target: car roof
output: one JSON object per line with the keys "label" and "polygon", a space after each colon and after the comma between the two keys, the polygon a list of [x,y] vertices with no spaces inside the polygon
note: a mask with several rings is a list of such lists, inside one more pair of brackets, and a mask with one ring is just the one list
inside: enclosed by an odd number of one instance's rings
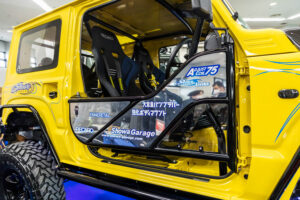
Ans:
{"label": "car roof", "polygon": [[[93,20],[88,20],[90,27],[96,26],[100,26],[114,32],[119,37],[125,36],[129,36],[132,40],[128,40],[127,42],[131,42],[134,40],[150,40],[167,36],[184,35],[192,35],[196,22],[196,16],[193,14],[190,0],[120,0],[106,6],[87,12],[86,17]],[[82,39],[87,42],[92,42],[86,27],[83,27]],[[205,23],[204,33],[206,33],[205,29],[208,30],[208,23]],[[104,25],[109,24],[109,27]],[[116,28],[112,30],[111,28]]]}
{"label": "car roof", "polygon": [[[196,19],[191,12],[191,0],[118,0],[114,0],[109,3],[103,3],[103,1],[99,1],[100,9],[93,9],[86,14],[102,20],[105,23],[118,28],[118,29],[139,40],[150,40],[171,35],[169,36],[180,35],[192,35],[196,23]],[[28,25],[32,22],[39,20],[51,13],[54,13],[65,8],[75,6],[86,5],[86,2],[92,2],[94,6],[96,1],[82,0],[76,0],[68,4],[62,6],[48,13],[43,14],[15,27],[15,29]],[[83,25],[82,38],[85,42],[90,43],[91,39],[87,30]],[[135,41],[128,38],[124,39],[124,35],[117,31],[112,31],[119,37],[123,37],[122,41],[126,41],[126,44]],[[203,32],[206,33],[209,27],[207,22],[204,26]],[[90,26],[102,26],[92,21]],[[104,28],[112,30],[104,26]]]}

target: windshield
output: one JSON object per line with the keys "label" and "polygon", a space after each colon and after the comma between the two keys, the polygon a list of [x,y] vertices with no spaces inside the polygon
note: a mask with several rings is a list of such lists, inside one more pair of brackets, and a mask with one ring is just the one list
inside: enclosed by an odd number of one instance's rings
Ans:
{"label": "windshield", "polygon": [[[263,29],[267,28],[286,29],[292,28],[299,27],[299,21],[300,15],[299,11],[300,1],[298,0],[279,1],[279,0],[262,1],[258,0],[249,1],[233,0],[222,0],[225,5],[228,9],[232,16],[239,17],[236,21],[244,27],[249,27],[252,29]],[[238,15],[235,13],[238,12]]]}

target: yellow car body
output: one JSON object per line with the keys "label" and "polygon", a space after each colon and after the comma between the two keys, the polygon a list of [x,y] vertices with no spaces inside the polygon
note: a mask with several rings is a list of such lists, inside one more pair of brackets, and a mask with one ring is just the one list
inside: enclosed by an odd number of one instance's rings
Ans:
{"label": "yellow car body", "polygon": [[[82,21],[84,13],[92,8],[107,3],[107,1],[99,0],[77,0],[15,27],[11,44],[5,84],[3,88],[2,105],[30,105],[37,111],[46,128],[47,132],[60,163],[105,174],[172,189],[176,191],[181,191],[219,199],[273,199],[272,195],[294,159],[299,159],[299,149],[300,139],[299,134],[300,104],[299,97],[289,99],[279,98],[278,91],[285,89],[300,90],[299,67],[300,52],[282,30],[270,29],[253,30],[244,28],[234,18],[222,0],[212,0],[213,12],[213,23],[215,27],[227,28],[229,33],[234,40],[236,108],[237,160],[236,171],[225,178],[202,180],[180,177],[128,166],[122,166],[103,161],[91,154],[86,145],[82,143],[76,138],[70,125],[70,113],[69,98],[76,96],[87,97],[81,75],[80,57]],[[26,73],[18,73],[16,69],[20,39],[24,32],[57,19],[61,20],[61,33],[59,47],[59,57],[57,67],[52,69]],[[144,44],[149,51],[155,64],[159,64],[158,49],[161,47],[178,43],[173,40],[158,39]],[[286,190],[282,192],[281,199],[289,199],[300,177],[299,168],[290,180]],[[29,84],[28,88],[12,93],[12,88],[20,82]],[[52,99],[47,95],[52,91],[57,91],[57,98]],[[210,173],[212,165],[201,168],[200,171]],[[3,117],[4,122],[11,111],[7,110]],[[128,42],[124,39],[120,39],[122,45]]]}

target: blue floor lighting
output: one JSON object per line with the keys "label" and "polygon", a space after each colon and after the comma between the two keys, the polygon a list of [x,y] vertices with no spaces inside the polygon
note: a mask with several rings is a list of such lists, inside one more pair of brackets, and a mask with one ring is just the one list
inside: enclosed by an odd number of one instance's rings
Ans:
{"label": "blue floor lighting", "polygon": [[71,181],[66,181],[64,184],[65,189],[66,193],[66,199],[69,200],[117,200],[135,200],[132,198],[126,197],[118,194],[107,191],[93,187],[75,182]]}

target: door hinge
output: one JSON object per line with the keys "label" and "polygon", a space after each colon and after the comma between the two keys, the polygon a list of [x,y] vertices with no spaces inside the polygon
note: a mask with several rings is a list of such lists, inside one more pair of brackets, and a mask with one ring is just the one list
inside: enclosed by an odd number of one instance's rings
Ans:
{"label": "door hinge", "polygon": [[237,168],[245,167],[249,164],[248,159],[248,157],[237,155],[238,161]]}
{"label": "door hinge", "polygon": [[248,61],[245,61],[241,63],[238,61],[236,61],[236,69],[239,75],[242,76],[249,75],[249,68]]}

